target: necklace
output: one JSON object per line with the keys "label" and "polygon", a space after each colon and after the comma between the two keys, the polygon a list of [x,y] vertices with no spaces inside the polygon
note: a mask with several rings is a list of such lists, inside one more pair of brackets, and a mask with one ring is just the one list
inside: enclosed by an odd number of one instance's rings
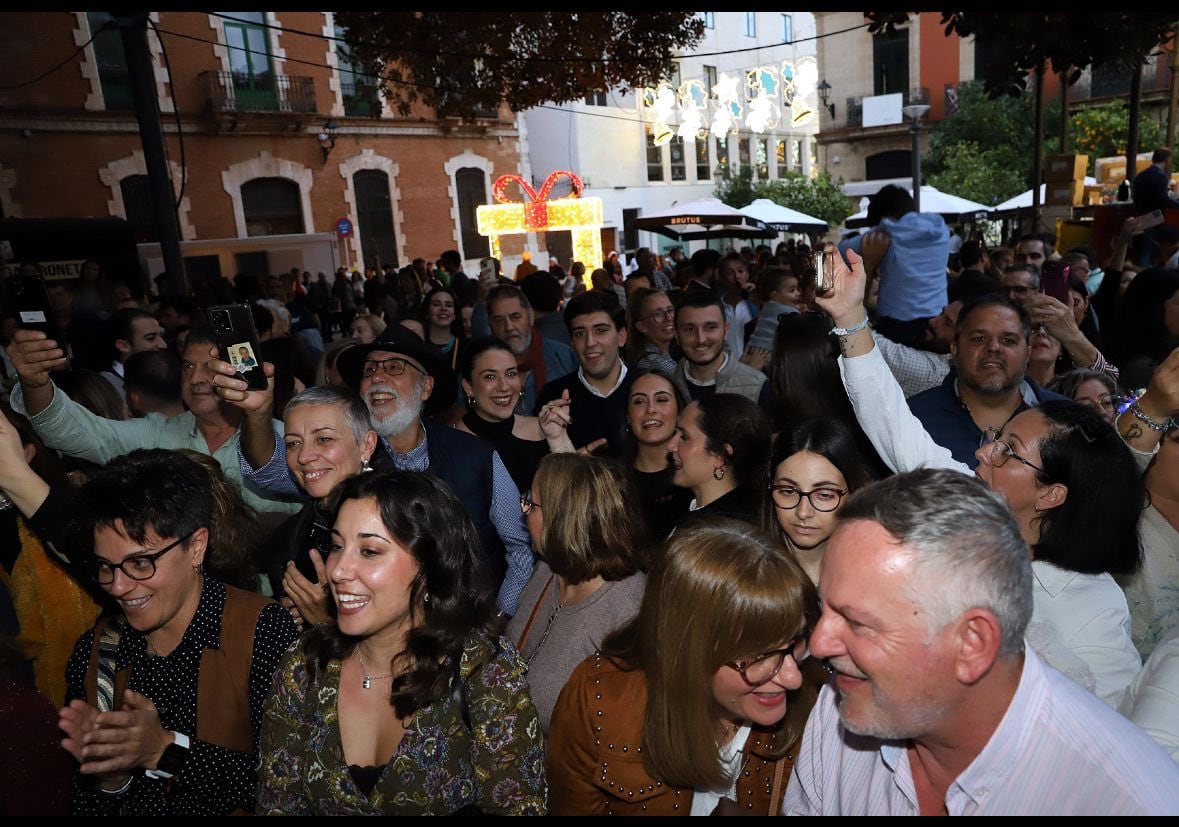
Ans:
{"label": "necklace", "polygon": [[362,683],[362,688],[366,690],[371,688],[372,681],[386,679],[392,677],[394,673],[390,673],[385,675],[370,676],[364,658],[363,654],[358,644],[355,650],[364,676]]}

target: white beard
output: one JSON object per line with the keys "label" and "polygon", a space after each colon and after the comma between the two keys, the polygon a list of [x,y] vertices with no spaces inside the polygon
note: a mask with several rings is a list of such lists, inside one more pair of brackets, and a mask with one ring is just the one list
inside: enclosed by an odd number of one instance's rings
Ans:
{"label": "white beard", "polygon": [[[416,388],[414,396],[410,398],[402,398],[392,386],[374,385],[369,388],[364,397],[370,412],[374,429],[384,440],[393,440],[409,429],[420,418],[424,405],[421,394],[424,390],[424,382],[420,382]],[[382,418],[373,408],[370,397],[374,393],[391,394],[396,405],[393,411]]]}

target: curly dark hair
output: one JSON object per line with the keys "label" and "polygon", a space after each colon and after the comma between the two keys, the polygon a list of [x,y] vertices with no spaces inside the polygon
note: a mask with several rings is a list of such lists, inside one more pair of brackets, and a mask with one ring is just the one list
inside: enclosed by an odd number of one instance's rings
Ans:
{"label": "curly dark hair", "polygon": [[[446,694],[450,678],[456,673],[466,638],[474,632],[494,640],[498,630],[494,588],[480,555],[478,537],[470,517],[449,485],[424,472],[395,471],[357,475],[342,482],[332,496],[330,511],[333,523],[343,503],[352,500],[374,499],[378,505],[382,521],[397,542],[410,551],[420,567],[409,588],[411,630],[407,637],[405,651],[393,658],[393,670],[400,672],[392,683],[391,702],[398,717],[405,718]],[[323,674],[330,660],[342,660],[351,654],[361,639],[343,634],[334,623],[314,627],[303,636],[302,651],[315,678]]]}

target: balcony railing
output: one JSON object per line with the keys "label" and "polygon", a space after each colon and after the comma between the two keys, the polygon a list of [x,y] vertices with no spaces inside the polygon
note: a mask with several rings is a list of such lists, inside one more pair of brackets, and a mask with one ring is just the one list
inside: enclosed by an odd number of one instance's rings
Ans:
{"label": "balcony railing", "polygon": [[295,76],[277,76],[269,73],[256,75],[234,72],[221,72],[205,71],[199,76],[204,87],[206,105],[214,111],[247,112],[276,112],[313,113],[317,111],[313,81],[311,77]]}

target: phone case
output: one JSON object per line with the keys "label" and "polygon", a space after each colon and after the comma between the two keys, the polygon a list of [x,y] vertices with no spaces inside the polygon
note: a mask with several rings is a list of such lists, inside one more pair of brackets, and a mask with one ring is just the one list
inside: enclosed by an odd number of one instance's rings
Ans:
{"label": "phone case", "polygon": [[26,274],[16,274],[4,280],[9,296],[10,306],[15,309],[19,328],[40,331],[64,348],[66,344],[63,332],[57,323],[50,307],[45,280],[39,276]]}
{"label": "phone case", "polygon": [[245,304],[212,306],[208,308],[208,315],[220,352],[221,359],[229,363],[235,368],[242,379],[246,380],[250,389],[263,390],[267,388],[267,380],[263,368],[260,347],[250,308]]}
{"label": "phone case", "polygon": [[1045,261],[1041,268],[1040,285],[1040,292],[1069,305],[1068,288],[1068,282],[1070,266],[1060,261]]}

